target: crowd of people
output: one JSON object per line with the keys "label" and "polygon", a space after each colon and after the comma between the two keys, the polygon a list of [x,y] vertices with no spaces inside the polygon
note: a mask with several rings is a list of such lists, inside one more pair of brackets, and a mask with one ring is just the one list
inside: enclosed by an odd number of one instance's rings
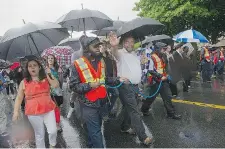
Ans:
{"label": "crowd of people", "polygon": [[[89,37],[84,35],[80,39],[82,54],[73,58],[71,66],[65,71],[60,68],[54,55],[48,55],[44,67],[41,59],[32,55],[20,59],[20,66],[12,71],[2,70],[0,74],[0,91],[2,99],[11,92],[9,99],[14,100],[15,98],[13,117],[13,122],[19,121],[20,113],[20,108],[24,113],[31,130],[34,132],[36,148],[45,148],[45,125],[49,136],[49,147],[55,147],[56,143],[57,132],[63,132],[60,123],[60,107],[68,105],[63,105],[63,94],[62,85],[64,79],[69,78],[69,89],[71,92],[70,105],[70,117],[77,99],[81,110],[82,123],[88,135],[88,148],[104,148],[103,139],[101,128],[103,119],[116,118],[116,112],[114,107],[117,100],[120,100],[123,107],[121,113],[123,117],[121,124],[121,132],[136,135],[143,144],[148,145],[152,144],[154,140],[154,136],[147,135],[143,123],[142,116],[149,116],[151,107],[159,93],[163,101],[166,112],[167,118],[177,120],[181,120],[181,115],[176,112],[175,107],[172,102],[172,97],[178,95],[177,83],[182,79],[183,85],[183,91],[188,92],[192,76],[190,72],[193,70],[191,61],[192,56],[188,54],[189,48],[184,43],[180,43],[174,47],[161,42],[156,42],[150,47],[141,48],[138,52],[134,51],[135,40],[131,34],[128,34],[119,39],[115,33],[111,32],[108,40],[101,41],[98,37]],[[211,80],[211,75],[214,74],[222,75],[224,70],[224,48],[209,51],[208,44],[202,48],[201,55],[201,71],[203,82]],[[9,138],[7,130],[7,118],[4,112],[4,103],[0,103],[1,108],[0,115],[0,138]],[[139,104],[141,104],[141,109],[139,109]],[[6,89],[6,95],[3,94]],[[180,79],[175,81],[178,77]]]}

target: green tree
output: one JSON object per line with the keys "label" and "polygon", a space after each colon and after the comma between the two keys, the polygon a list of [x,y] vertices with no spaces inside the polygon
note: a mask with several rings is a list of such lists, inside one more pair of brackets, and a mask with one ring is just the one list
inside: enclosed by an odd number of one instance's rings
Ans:
{"label": "green tree", "polygon": [[218,37],[224,36],[225,28],[225,0],[141,0],[135,4],[134,11],[139,11],[139,16],[144,17],[150,17],[155,19],[166,25],[165,32],[169,35],[173,36],[180,32],[191,28],[195,29],[199,31],[207,37],[213,43],[217,42]]}

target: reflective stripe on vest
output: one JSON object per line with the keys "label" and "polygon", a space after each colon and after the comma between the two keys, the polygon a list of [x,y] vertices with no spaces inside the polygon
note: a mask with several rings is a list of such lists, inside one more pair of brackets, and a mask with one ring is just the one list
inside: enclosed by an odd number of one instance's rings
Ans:
{"label": "reflective stripe on vest", "polygon": [[[94,70],[95,72],[94,68],[89,68],[93,66],[89,65],[88,67],[88,63],[90,63],[86,60],[87,59],[83,57],[75,61],[79,67],[81,72],[82,72],[83,77],[83,81],[81,78],[82,83],[95,82],[100,81],[100,83],[105,83],[105,64],[103,59],[101,59],[100,63],[99,61],[97,73],[93,72]],[[99,71],[99,67],[101,68]]]}
{"label": "reflective stripe on vest", "polygon": [[[96,82],[105,83],[105,64],[103,58],[98,64],[97,71],[95,70],[88,60],[84,57],[82,57],[74,62],[74,64],[78,72],[82,83],[89,83]],[[107,92],[105,87],[106,86],[102,85],[98,87],[93,89],[86,93],[85,94],[86,99],[87,99],[92,102],[94,102],[98,100],[99,99],[103,99],[107,96]]]}
{"label": "reflective stripe on vest", "polygon": [[163,60],[159,58],[158,55],[154,54],[152,54],[152,59],[154,63],[155,68],[157,72],[163,75],[165,75],[165,65],[163,61],[161,61]]}

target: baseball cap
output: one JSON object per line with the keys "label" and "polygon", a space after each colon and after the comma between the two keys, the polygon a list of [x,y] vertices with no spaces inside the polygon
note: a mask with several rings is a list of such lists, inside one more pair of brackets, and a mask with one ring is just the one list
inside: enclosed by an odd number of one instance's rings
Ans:
{"label": "baseball cap", "polygon": [[82,47],[84,51],[86,49],[87,49],[88,46],[91,45],[97,46],[103,44],[98,37],[90,37],[83,35],[85,36],[83,36],[79,39]]}
{"label": "baseball cap", "polygon": [[155,50],[159,50],[167,46],[167,44],[161,42],[157,42],[154,46],[154,47]]}

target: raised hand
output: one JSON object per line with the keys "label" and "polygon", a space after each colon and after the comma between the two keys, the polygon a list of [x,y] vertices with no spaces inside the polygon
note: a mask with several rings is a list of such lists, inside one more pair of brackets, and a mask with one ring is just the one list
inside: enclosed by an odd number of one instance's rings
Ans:
{"label": "raised hand", "polygon": [[109,35],[109,41],[111,46],[114,47],[118,46],[120,42],[120,38],[117,38],[117,37],[116,33],[112,32],[110,32]]}

